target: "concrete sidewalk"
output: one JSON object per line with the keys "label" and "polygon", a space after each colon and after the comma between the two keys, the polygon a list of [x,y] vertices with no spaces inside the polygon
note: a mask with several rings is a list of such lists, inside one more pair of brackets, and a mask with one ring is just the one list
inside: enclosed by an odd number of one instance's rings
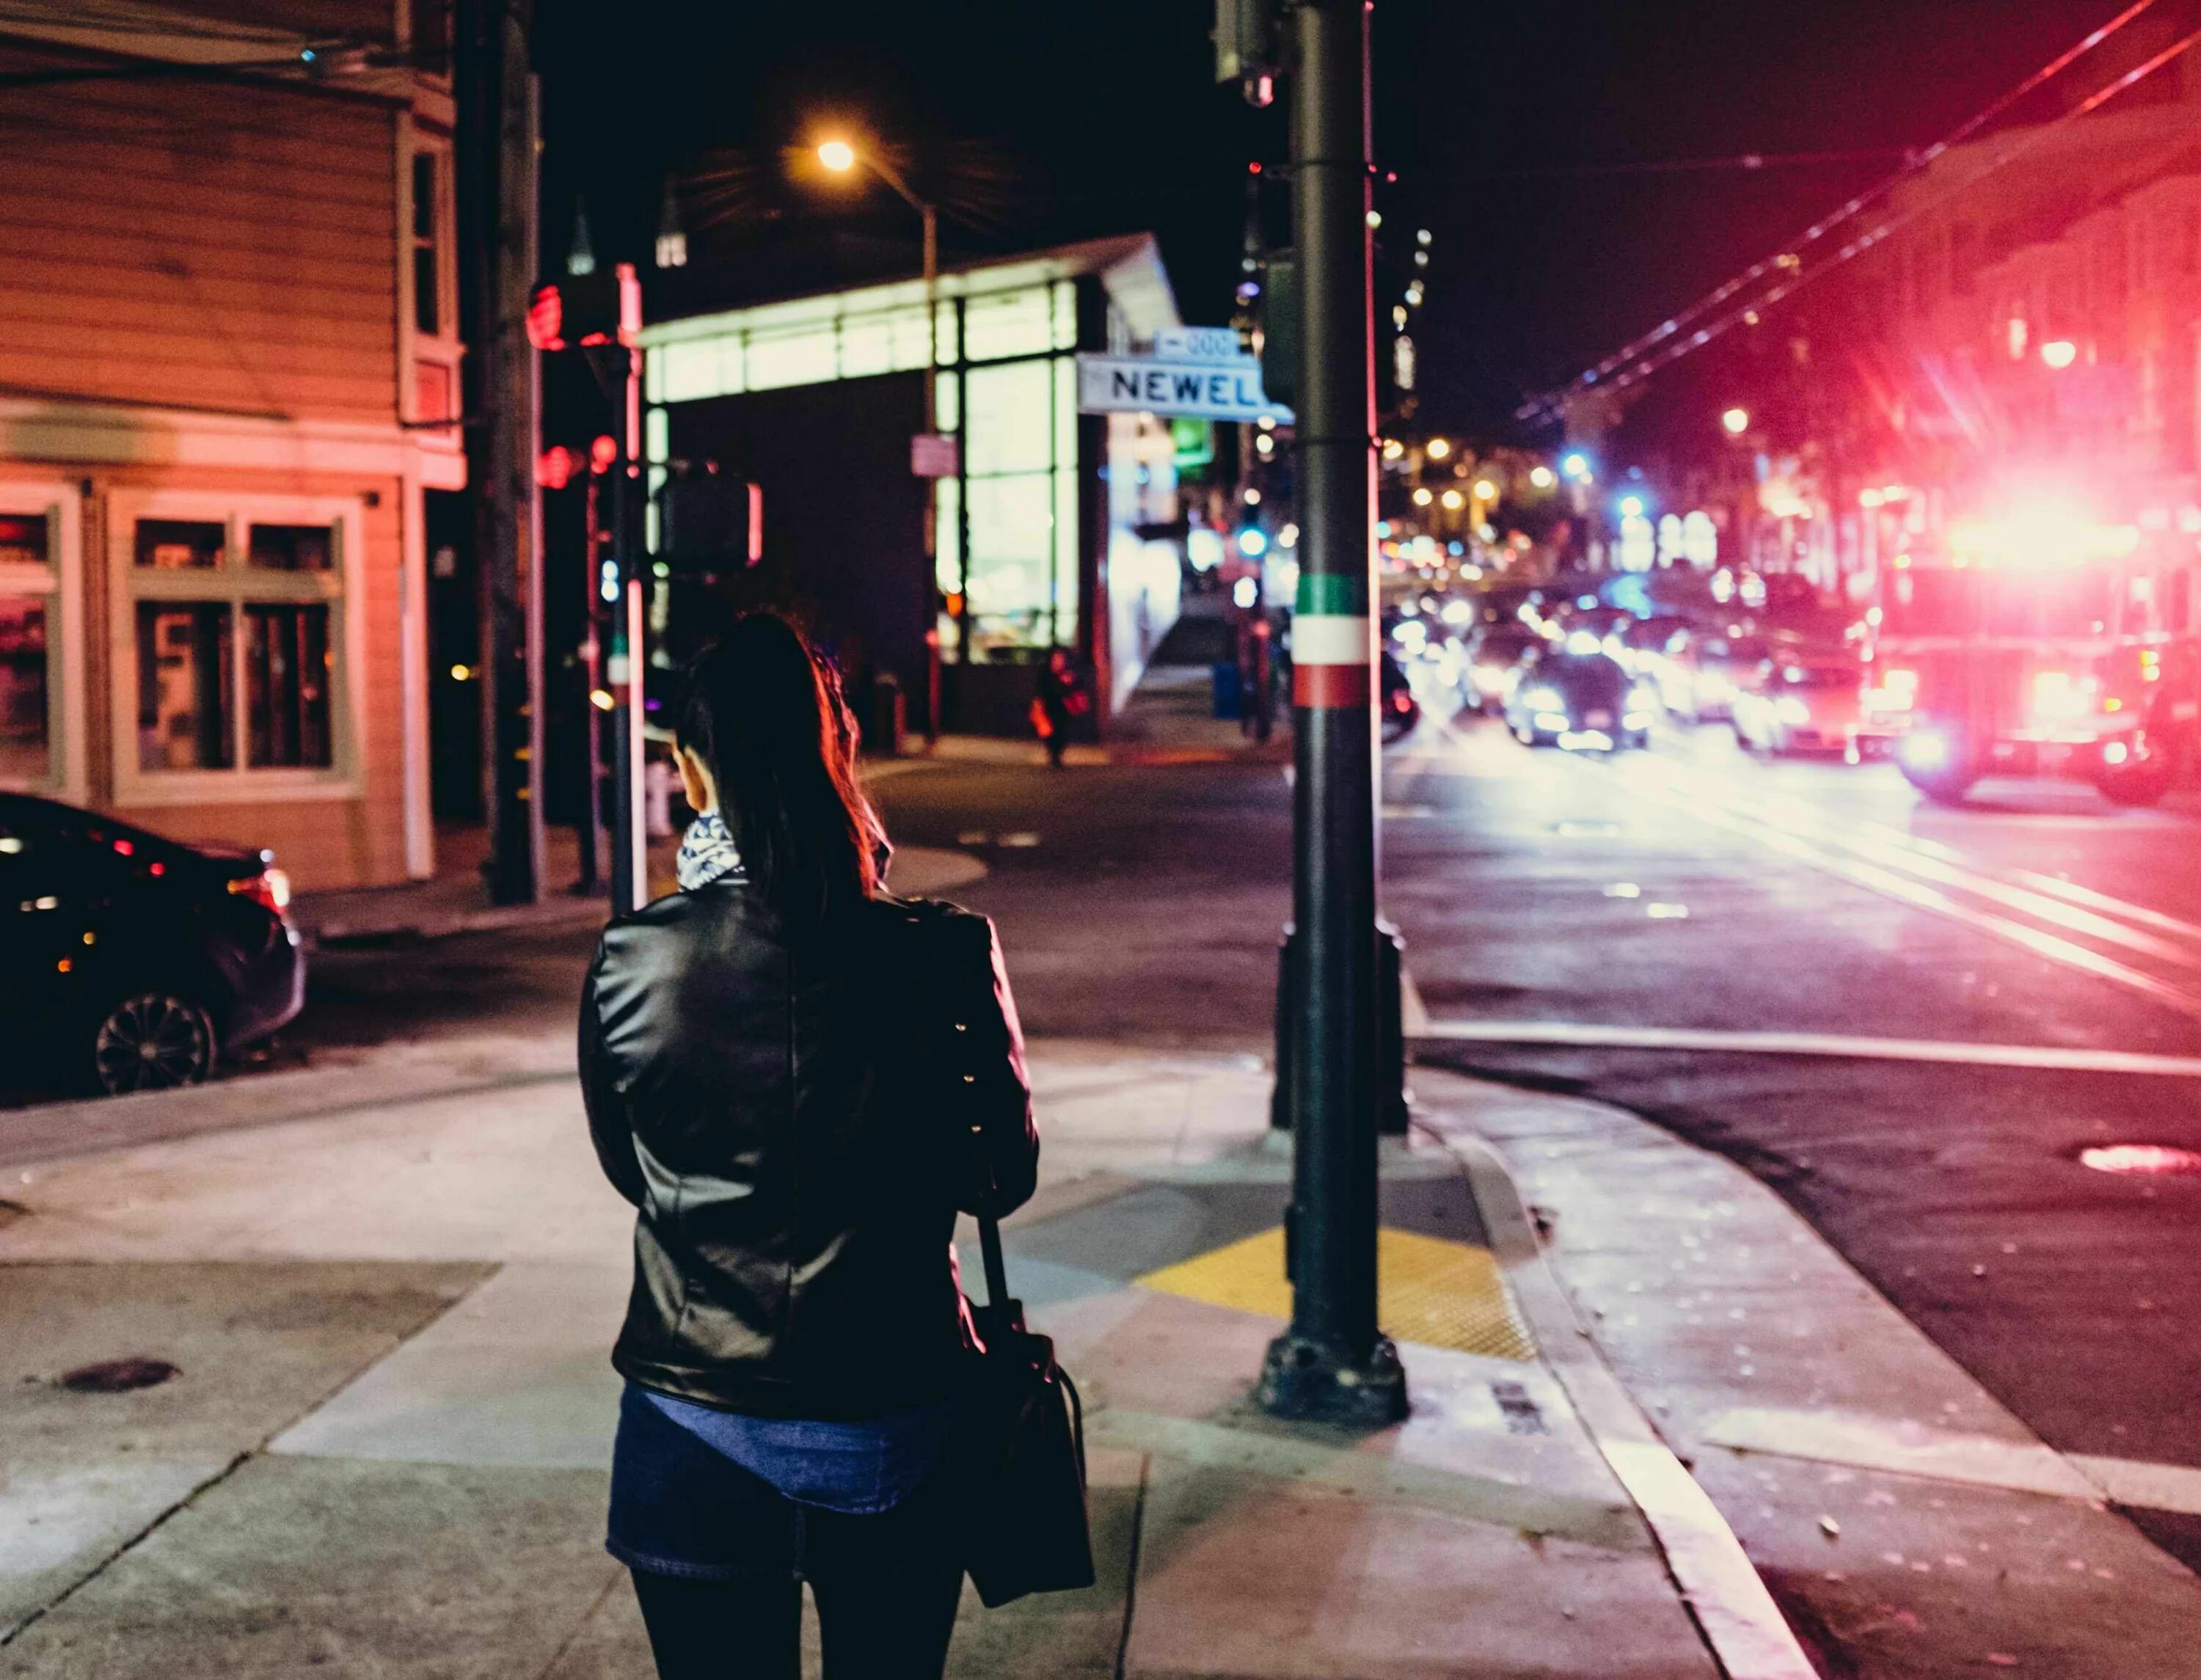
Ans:
{"label": "concrete sidewalk", "polygon": [[[630,1590],[599,1545],[616,1380],[604,1360],[626,1293],[629,1213],[599,1181],[572,1087],[520,1046],[461,1055],[439,1090],[432,1052],[285,1078],[293,1119],[35,1166],[9,1176],[0,1233],[0,1677],[465,1676],[644,1680],[649,1667]],[[1428,1131],[1385,1158],[1385,1319],[1402,1339],[1416,1408],[1406,1424],[1370,1437],[1277,1425],[1243,1399],[1286,1301],[1277,1277],[1289,1154],[1265,1135],[1266,1074],[1252,1057],[1155,1054],[1059,1041],[1034,1048],[1047,1156],[1041,1194],[1010,1227],[1010,1278],[1085,1389],[1100,1584],[990,1613],[967,1601],[950,1671],[961,1676],[1692,1677],[1809,1674],[1724,1525],[1582,1341],[1495,1160],[1469,1137],[1481,1086],[1447,1094]],[[73,1372],[134,1356],[179,1368],[157,1385],[109,1393]]]}

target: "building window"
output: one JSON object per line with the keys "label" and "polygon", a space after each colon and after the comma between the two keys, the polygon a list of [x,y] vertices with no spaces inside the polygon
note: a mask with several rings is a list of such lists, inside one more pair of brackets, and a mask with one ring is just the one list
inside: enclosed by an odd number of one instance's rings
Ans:
{"label": "building window", "polygon": [[161,800],[235,786],[240,797],[278,778],[323,785],[347,765],[342,681],[348,519],[331,511],[283,503],[261,517],[216,508],[200,514],[189,508],[213,498],[181,496],[183,511],[156,505],[116,519],[127,606],[126,672],[117,673],[135,701],[135,743],[118,742],[118,798]]}
{"label": "building window", "polygon": [[35,787],[56,780],[55,657],[57,640],[57,581],[51,517],[46,512],[0,511],[0,786]]}
{"label": "building window", "polygon": [[145,771],[228,768],[233,762],[232,614],[229,606],[208,603],[167,605],[141,602],[136,608],[138,767]]}
{"label": "building window", "polygon": [[414,303],[416,330],[425,337],[442,337],[446,313],[443,296],[441,173],[438,153],[415,151],[412,160],[412,232]]}

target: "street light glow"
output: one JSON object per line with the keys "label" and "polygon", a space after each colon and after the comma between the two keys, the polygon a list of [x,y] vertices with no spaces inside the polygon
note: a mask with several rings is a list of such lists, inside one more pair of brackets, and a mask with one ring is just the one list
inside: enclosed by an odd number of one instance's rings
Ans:
{"label": "street light glow", "polygon": [[1416,488],[1412,492],[1411,499],[1416,506],[1427,507],[1434,499],[1433,494],[1426,486]]}
{"label": "street light glow", "polygon": [[1618,505],[1620,513],[1627,519],[1641,518],[1646,507],[1641,496],[1631,494],[1622,498]]}
{"label": "street light glow", "polygon": [[1464,499],[1457,489],[1448,489],[1443,494],[1441,499],[1442,504],[1447,509],[1458,510],[1464,505]]}
{"label": "street light glow", "polygon": [[1529,478],[1532,485],[1539,489],[1549,489],[1556,483],[1556,476],[1550,467],[1540,464],[1530,470]]}
{"label": "street light glow", "polygon": [[1751,422],[1751,416],[1746,409],[1738,406],[1728,408],[1721,416],[1721,423],[1729,435],[1739,437],[1747,431]]}
{"label": "street light glow", "polygon": [[836,173],[844,173],[853,168],[856,162],[856,155],[852,146],[844,140],[832,139],[822,143],[817,149],[818,160],[825,167]]}
{"label": "street light glow", "polygon": [[1438,460],[1447,459],[1451,452],[1451,446],[1447,439],[1441,437],[1429,438],[1425,446],[1425,452],[1429,458]]}
{"label": "street light glow", "polygon": [[2073,341],[2059,339],[2044,343],[2040,349],[2040,360],[2051,369],[2061,370],[2072,366],[2077,357],[2077,347]]}
{"label": "street light glow", "polygon": [[1499,497],[1499,488],[1493,480],[1486,478],[1477,479],[1473,485],[1474,493],[1478,499],[1486,502],[1494,501]]}
{"label": "street light glow", "polygon": [[1579,453],[1573,453],[1564,456],[1561,463],[1561,469],[1570,478],[1587,481],[1590,475],[1589,463],[1586,456]]}

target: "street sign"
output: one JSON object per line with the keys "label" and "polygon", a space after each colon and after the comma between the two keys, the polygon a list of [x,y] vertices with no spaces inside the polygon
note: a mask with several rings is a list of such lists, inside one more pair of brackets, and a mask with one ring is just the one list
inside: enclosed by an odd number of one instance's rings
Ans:
{"label": "street sign", "polygon": [[1265,416],[1285,425],[1292,420],[1291,410],[1268,400],[1262,389],[1260,364],[1256,358],[1241,354],[1227,359],[1183,361],[1149,356],[1083,354],[1078,356],[1080,413],[1148,412],[1162,415],[1254,421]]}
{"label": "street sign", "polygon": [[911,471],[914,476],[925,479],[942,479],[957,477],[960,472],[960,453],[957,438],[952,434],[921,433],[912,436],[911,443]]}
{"label": "street sign", "polygon": [[1246,349],[1235,328],[1186,326],[1158,330],[1154,335],[1152,353],[1157,359],[1183,361],[1227,361],[1244,355]]}

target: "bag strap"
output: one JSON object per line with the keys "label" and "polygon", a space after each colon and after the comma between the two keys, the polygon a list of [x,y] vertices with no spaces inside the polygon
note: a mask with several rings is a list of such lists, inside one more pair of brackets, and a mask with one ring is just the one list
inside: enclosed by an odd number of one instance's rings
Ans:
{"label": "bag strap", "polygon": [[998,1219],[990,1214],[977,1216],[989,1310],[1012,1317],[1021,1324],[1022,1305],[1011,1297],[1006,1277],[1005,1261]]}

